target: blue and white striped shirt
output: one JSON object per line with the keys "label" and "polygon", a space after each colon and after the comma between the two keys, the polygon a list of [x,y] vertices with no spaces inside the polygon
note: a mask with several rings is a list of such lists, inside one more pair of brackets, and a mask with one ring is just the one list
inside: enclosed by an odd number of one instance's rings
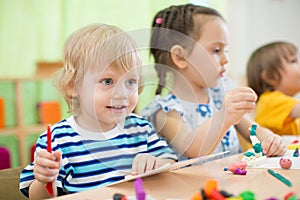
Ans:
{"label": "blue and white striped shirt", "polygon": [[[156,157],[178,160],[176,156],[163,139],[159,138],[156,132],[148,121],[134,114],[130,114],[126,119],[124,123],[107,132],[95,133],[84,130],[77,125],[73,117],[70,117],[56,124],[51,127],[52,133],[52,148],[54,152],[58,150],[62,152],[62,163],[56,183],[58,190],[62,193],[72,193],[87,190],[104,186],[122,179],[131,172],[132,162],[135,156],[140,153],[148,153]],[[33,170],[34,162],[25,167],[21,173],[20,180],[20,189],[23,194],[28,196],[28,192],[29,186],[34,179]],[[36,154],[42,149],[46,149],[46,131],[38,139],[36,147]]]}

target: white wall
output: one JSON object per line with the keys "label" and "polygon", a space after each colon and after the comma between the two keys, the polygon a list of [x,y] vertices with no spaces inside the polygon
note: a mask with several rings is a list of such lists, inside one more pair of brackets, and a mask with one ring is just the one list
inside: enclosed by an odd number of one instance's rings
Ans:
{"label": "white wall", "polygon": [[[246,67],[247,61],[251,53],[258,47],[268,42],[276,40],[285,40],[291,42],[300,47],[300,0],[226,0],[226,6],[223,13],[228,25],[230,38],[229,55],[230,61],[227,67],[228,74],[241,84],[246,84],[245,79]],[[213,2],[220,1],[220,0],[211,1]]]}

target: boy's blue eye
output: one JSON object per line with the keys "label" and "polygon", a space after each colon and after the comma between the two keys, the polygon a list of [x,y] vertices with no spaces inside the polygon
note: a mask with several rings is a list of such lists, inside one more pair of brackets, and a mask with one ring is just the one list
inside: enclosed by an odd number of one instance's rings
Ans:
{"label": "boy's blue eye", "polygon": [[292,58],[291,63],[297,63],[298,61],[298,59],[293,59]]}
{"label": "boy's blue eye", "polygon": [[108,79],[99,80],[101,81],[99,82],[105,85],[112,85],[113,84],[113,80],[108,78]]}
{"label": "boy's blue eye", "polygon": [[131,79],[127,80],[127,85],[130,86],[134,86],[137,82],[137,80],[135,79]]}

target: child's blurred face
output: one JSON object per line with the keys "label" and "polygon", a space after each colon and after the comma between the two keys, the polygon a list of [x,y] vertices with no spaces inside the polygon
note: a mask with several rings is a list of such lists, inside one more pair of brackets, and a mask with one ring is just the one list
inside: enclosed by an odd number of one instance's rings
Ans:
{"label": "child's blurred face", "polygon": [[292,96],[299,92],[300,92],[300,61],[299,52],[298,54],[290,57],[289,58],[288,60],[283,59],[282,62],[283,66],[283,70],[281,70],[281,80],[278,85],[274,87],[275,89],[280,91],[287,95]]}
{"label": "child's blurred face", "polygon": [[103,71],[99,72],[90,70],[85,73],[82,85],[79,91],[81,112],[77,117],[77,121],[82,127],[92,131],[106,131],[115,127],[117,123],[124,121],[125,117],[135,109],[138,99],[138,88],[139,74],[137,68],[131,71],[127,71],[118,66],[110,65]]}
{"label": "child's blurred face", "polygon": [[[216,86],[218,79],[220,79],[225,71],[224,65],[228,63],[228,59],[226,54],[226,50],[228,43],[228,32],[226,24],[220,19],[217,17],[207,22],[201,29],[200,37],[188,58],[190,63],[194,66],[190,72],[191,76],[199,87],[212,87]],[[195,74],[201,75],[196,77]]]}

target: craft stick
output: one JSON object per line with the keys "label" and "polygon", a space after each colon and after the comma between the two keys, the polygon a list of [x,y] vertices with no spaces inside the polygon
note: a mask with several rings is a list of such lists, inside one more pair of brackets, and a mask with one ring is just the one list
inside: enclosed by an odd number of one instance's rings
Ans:
{"label": "craft stick", "polygon": [[195,158],[183,161],[178,162],[171,165],[170,167],[170,171],[173,171],[183,167],[185,167],[192,164],[202,161],[208,160],[209,159],[214,158],[218,156],[223,155],[227,153],[229,153],[229,151],[226,151],[218,153],[205,156],[202,156]]}

